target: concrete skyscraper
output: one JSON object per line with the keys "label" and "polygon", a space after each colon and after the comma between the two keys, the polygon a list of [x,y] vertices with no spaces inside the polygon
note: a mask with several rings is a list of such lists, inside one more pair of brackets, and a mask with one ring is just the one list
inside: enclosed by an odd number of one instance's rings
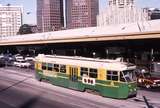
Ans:
{"label": "concrete skyscraper", "polygon": [[98,19],[97,22],[99,26],[114,24],[121,24],[137,22],[145,21],[149,19],[148,17],[148,13],[142,9],[137,8],[135,5],[135,0],[109,0],[108,3],[108,7],[104,10],[98,15]]}
{"label": "concrete skyscraper", "polygon": [[77,28],[88,27],[96,26],[97,25],[96,16],[98,15],[99,9],[99,0],[68,0],[64,1],[66,2],[66,27],[69,29]]}
{"label": "concrete skyscraper", "polygon": [[16,35],[19,30],[19,29],[22,24],[22,12],[23,14],[22,9],[23,11],[22,6],[14,6],[7,4],[9,5],[5,6],[0,5],[0,36],[9,36]]}
{"label": "concrete skyscraper", "polygon": [[124,8],[127,7],[133,7],[135,3],[135,0],[109,0],[108,3],[109,6],[114,7]]}
{"label": "concrete skyscraper", "polygon": [[37,25],[40,32],[45,32],[50,31],[59,30],[64,26],[64,22],[63,7],[63,0],[37,0]]}

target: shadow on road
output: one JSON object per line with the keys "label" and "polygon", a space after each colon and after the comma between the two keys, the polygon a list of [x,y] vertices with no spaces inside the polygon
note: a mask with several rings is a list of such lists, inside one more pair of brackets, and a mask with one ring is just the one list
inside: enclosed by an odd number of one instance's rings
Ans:
{"label": "shadow on road", "polygon": [[33,98],[32,98],[27,101],[18,107],[19,108],[30,108],[38,101],[40,97],[38,96]]}

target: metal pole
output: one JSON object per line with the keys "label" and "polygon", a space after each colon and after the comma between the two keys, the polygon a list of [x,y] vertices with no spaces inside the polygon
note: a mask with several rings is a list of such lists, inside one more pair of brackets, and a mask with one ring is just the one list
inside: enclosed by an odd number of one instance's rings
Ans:
{"label": "metal pole", "polygon": [[51,50],[51,55],[53,55],[53,50]]}
{"label": "metal pole", "polygon": [[109,52],[107,48],[106,51],[106,58],[109,58]]}
{"label": "metal pole", "polygon": [[76,49],[74,49],[74,56],[76,56]]}
{"label": "metal pole", "polygon": [[96,53],[94,51],[93,54],[93,58],[95,58]]}
{"label": "metal pole", "polygon": [[34,56],[35,58],[35,50],[33,50]]}
{"label": "metal pole", "polygon": [[152,70],[152,65],[153,59],[154,49],[152,47],[151,51],[150,60],[150,73]]}

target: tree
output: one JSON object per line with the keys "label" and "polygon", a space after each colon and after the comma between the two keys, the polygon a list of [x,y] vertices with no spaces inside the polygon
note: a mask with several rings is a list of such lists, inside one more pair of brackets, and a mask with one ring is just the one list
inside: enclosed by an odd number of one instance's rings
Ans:
{"label": "tree", "polygon": [[32,31],[32,27],[31,26],[27,24],[23,24],[19,29],[18,33],[16,33],[21,35],[24,34],[29,34],[34,33]]}

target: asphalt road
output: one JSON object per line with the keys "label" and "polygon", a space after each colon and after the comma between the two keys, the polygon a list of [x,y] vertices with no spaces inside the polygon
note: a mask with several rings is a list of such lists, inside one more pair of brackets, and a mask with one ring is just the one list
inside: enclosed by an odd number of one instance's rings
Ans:
{"label": "asphalt road", "polygon": [[149,103],[156,108],[160,108],[160,91],[159,89],[155,90],[147,90],[147,91],[142,89],[138,91],[138,96],[134,98],[130,98],[126,100],[120,100],[107,98],[97,95],[90,93],[77,91],[55,86],[46,82],[41,82],[37,81],[34,77],[34,71],[29,69],[23,69],[12,67],[14,68],[10,68],[6,67],[8,68],[0,68],[0,108],[145,108],[146,106],[142,97],[143,96],[145,95],[148,100]]}

